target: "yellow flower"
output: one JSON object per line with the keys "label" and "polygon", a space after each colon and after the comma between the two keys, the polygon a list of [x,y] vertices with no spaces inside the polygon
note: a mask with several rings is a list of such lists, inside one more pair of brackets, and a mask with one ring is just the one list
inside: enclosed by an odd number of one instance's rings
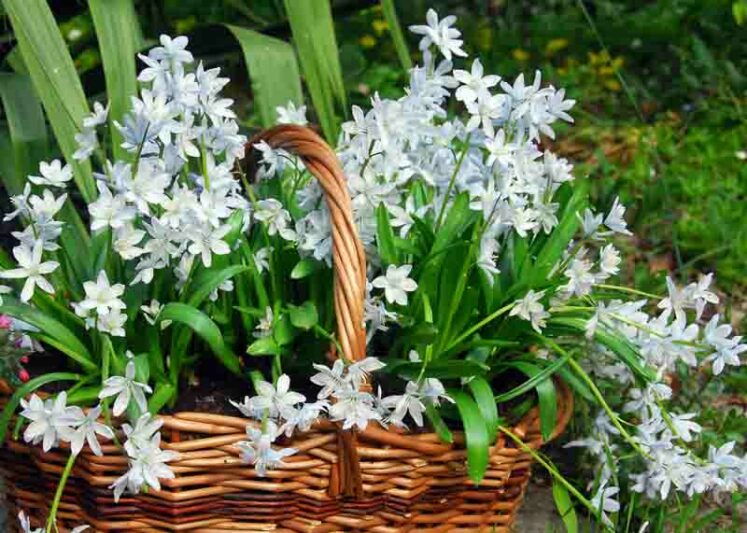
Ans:
{"label": "yellow flower", "polygon": [[621,90],[621,86],[618,80],[613,78],[614,79],[608,79],[603,82],[604,86],[611,91],[615,92],[619,92]]}
{"label": "yellow flower", "polygon": [[529,60],[530,56],[529,52],[526,51],[520,48],[519,48],[512,50],[512,55],[515,60],[521,62],[525,62]]}
{"label": "yellow flower", "polygon": [[364,35],[359,39],[359,43],[363,48],[368,49],[372,48],[376,45],[377,41],[376,40],[373,36],[369,35]]}
{"label": "yellow flower", "polygon": [[549,41],[545,48],[545,53],[547,56],[551,56],[563,49],[567,47],[569,43],[566,39],[562,38],[557,38]]}
{"label": "yellow flower", "polygon": [[384,20],[380,19],[376,19],[372,21],[372,27],[376,35],[380,35],[384,33],[388,28],[388,23]]}

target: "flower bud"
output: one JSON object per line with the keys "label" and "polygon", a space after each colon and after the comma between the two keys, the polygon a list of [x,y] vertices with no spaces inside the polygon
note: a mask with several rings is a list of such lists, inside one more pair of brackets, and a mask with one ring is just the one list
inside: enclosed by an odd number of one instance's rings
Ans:
{"label": "flower bud", "polygon": [[25,369],[21,369],[18,373],[18,378],[19,378],[21,382],[28,382],[30,378],[30,376],[27,370]]}

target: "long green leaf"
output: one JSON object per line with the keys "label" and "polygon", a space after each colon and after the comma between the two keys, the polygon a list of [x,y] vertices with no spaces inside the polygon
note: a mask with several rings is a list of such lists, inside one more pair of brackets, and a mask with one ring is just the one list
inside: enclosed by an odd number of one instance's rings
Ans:
{"label": "long green leaf", "polygon": [[479,408],[473,399],[465,393],[459,390],[453,390],[449,393],[455,401],[464,426],[467,449],[467,464],[469,477],[477,485],[483,478],[488,467],[490,439],[486,423],[480,414]]}
{"label": "long green leaf", "polygon": [[265,127],[269,127],[277,123],[276,106],[285,106],[290,102],[299,105],[303,103],[303,95],[298,64],[292,46],[284,41],[264,35],[248,29],[229,25],[227,27],[233,34],[241,46],[251,82],[254,101],[261,124]]}
{"label": "long green leaf", "polygon": [[1,0],[6,12],[10,19],[18,45],[31,78],[42,102],[58,143],[66,159],[73,166],[76,183],[87,203],[93,201],[96,194],[90,163],[74,161],[72,155],[78,147],[74,137],[78,131],[84,117],[89,111],[85,95],[70,55],[51,11],[45,0]]}
{"label": "long green leaf", "polygon": [[0,443],[4,443],[8,425],[21,399],[44,385],[57,381],[76,381],[82,378],[79,374],[71,373],[58,372],[45,374],[32,379],[16,390],[6,404],[0,417]]}
{"label": "long green leaf", "polygon": [[392,36],[393,42],[400,62],[405,70],[408,71],[412,68],[412,62],[406,41],[397,16],[395,5],[393,0],[381,0],[381,7],[389,30]]}
{"label": "long green leaf", "polygon": [[339,122],[336,115],[336,106],[344,112],[347,106],[346,97],[330,4],[329,0],[284,0],[285,7],[304,77],[325,136],[329,142],[336,142],[339,128]]}
{"label": "long green leaf", "polygon": [[489,442],[494,443],[497,437],[499,423],[499,419],[496,401],[495,401],[491,387],[485,377],[477,376],[469,381],[468,386],[485,421],[488,432]]}
{"label": "long green leaf", "polygon": [[[538,398],[540,422],[540,429],[543,440],[547,441],[551,436],[557,421],[557,400],[554,382],[549,378],[545,378],[535,386]],[[543,371],[535,365],[524,361],[514,361],[514,366],[523,373],[532,378],[540,374]]]}
{"label": "long green leaf", "polygon": [[451,432],[441,416],[437,408],[430,400],[426,405],[426,414],[432,426],[436,433],[443,442],[452,443],[453,441],[453,436]]}
{"label": "long green leaf", "polygon": [[113,125],[113,121],[121,122],[124,115],[130,107],[130,96],[135,95],[137,91],[135,55],[138,44],[136,40],[140,34],[139,27],[132,0],[89,0],[89,7],[96,32],[102,60],[110,106],[109,119],[111,125],[112,147],[115,157],[121,159],[126,157],[127,153],[121,146],[122,136]]}
{"label": "long green leaf", "polygon": [[376,209],[376,219],[377,229],[376,236],[379,254],[384,266],[393,265],[398,265],[397,254],[394,242],[394,233],[390,221],[389,214],[385,206],[382,202]]}
{"label": "long green leaf", "polygon": [[198,307],[208,296],[224,282],[243,272],[249,271],[250,267],[243,265],[234,265],[215,271],[211,269],[202,271],[196,278],[191,288],[187,301],[188,304],[194,307]]}
{"label": "long green leaf", "polygon": [[[503,403],[521,395],[536,387],[542,381],[550,377],[556,372],[560,371],[570,357],[570,353],[566,353],[563,357],[558,358],[549,365],[544,367],[537,373],[532,376],[526,381],[519,385],[505,392],[495,396],[496,403]],[[509,362],[507,366],[514,366],[516,362]]]}
{"label": "long green leaf", "polygon": [[565,526],[567,533],[578,533],[578,520],[569,492],[560,482],[553,480],[552,491],[557,510]]}
{"label": "long green leaf", "polygon": [[[237,375],[241,375],[241,365],[239,359],[225,343],[219,328],[205,313],[187,304],[173,302],[166,305],[159,315],[159,321],[168,320],[182,324],[198,335],[202,340],[206,342],[213,352],[229,371]],[[177,354],[171,353],[172,358],[181,357],[185,354]]]}
{"label": "long green leaf", "polygon": [[38,163],[46,156],[48,151],[46,126],[43,111],[40,103],[35,94],[30,77],[18,74],[2,73],[0,77],[0,92],[13,148],[14,155],[13,159],[15,171],[12,175],[4,176],[3,180],[9,193],[18,195],[23,190],[27,176],[32,173],[36,174],[38,170]]}
{"label": "long green leaf", "polygon": [[40,331],[34,334],[39,337],[42,341],[51,344],[89,371],[98,371],[98,367],[94,362],[89,351],[79,338],[60,322],[30,306],[16,302],[6,297],[0,308],[0,312],[32,325]]}

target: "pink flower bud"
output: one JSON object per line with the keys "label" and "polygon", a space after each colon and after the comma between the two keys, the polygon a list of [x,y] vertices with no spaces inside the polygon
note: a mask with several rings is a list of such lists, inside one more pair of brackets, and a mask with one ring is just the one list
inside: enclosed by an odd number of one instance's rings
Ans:
{"label": "pink flower bud", "polygon": [[26,355],[23,356],[19,358],[19,360],[21,363],[26,364],[29,362],[29,357]]}
{"label": "pink flower bud", "polygon": [[27,370],[25,369],[21,369],[18,373],[18,377],[21,381],[22,382],[28,382],[30,378],[30,376]]}
{"label": "pink flower bud", "polygon": [[10,329],[10,328],[12,324],[12,318],[6,315],[0,315],[0,329]]}

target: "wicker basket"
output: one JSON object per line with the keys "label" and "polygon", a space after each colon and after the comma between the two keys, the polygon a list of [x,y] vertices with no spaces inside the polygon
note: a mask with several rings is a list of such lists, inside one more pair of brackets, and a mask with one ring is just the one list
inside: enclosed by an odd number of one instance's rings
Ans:
{"label": "wicker basket", "polygon": [[[164,418],[162,447],[181,453],[179,460],[170,463],[177,478],[163,481],[163,490],[121,499],[116,505],[108,486],[126,470],[127,461],[120,448],[110,443],[104,444],[102,458],[84,450],[76,462],[58,513],[60,527],[68,528],[87,522],[95,531],[304,532],[367,531],[384,533],[405,532],[489,531],[504,532],[511,528],[530,475],[531,457],[500,436],[490,450],[489,469],[478,488],[468,478],[463,434],[455,432],[453,445],[441,442],[435,433],[409,433],[370,424],[364,432],[343,431],[331,421],[320,421],[308,432],[296,435],[281,444],[300,450],[282,466],[262,477],[241,461],[235,443],[246,439],[247,418],[183,411]],[[334,290],[339,342],[345,358],[353,361],[365,357],[365,335],[362,324],[366,261],[356,232],[343,173],[333,151],[311,130],[296,126],[279,126],[254,139],[299,155],[324,189],[332,221],[335,277]],[[47,452],[10,439],[1,452],[0,463],[12,512],[23,509],[40,525],[44,520],[68,455],[66,449]],[[538,416],[534,408],[513,430],[533,448],[541,446]],[[553,437],[563,431],[571,415],[572,399],[568,389],[560,383],[557,425]]]}

